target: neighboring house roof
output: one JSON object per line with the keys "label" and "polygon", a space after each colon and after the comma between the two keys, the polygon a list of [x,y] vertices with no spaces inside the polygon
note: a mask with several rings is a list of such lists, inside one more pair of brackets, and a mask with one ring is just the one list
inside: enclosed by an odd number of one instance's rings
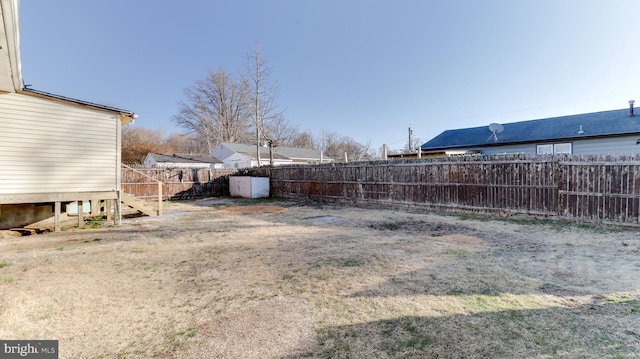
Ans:
{"label": "neighboring house roof", "polygon": [[216,158],[211,156],[201,155],[175,154],[163,154],[149,153],[148,155],[157,163],[179,163],[200,164],[204,163],[208,164],[213,163],[223,163]]}
{"label": "neighboring house roof", "polygon": [[[276,146],[274,149],[274,159],[294,159],[317,160],[321,159],[321,152],[317,150],[290,147]],[[234,151],[245,155],[253,159],[256,159],[256,145],[252,145],[235,143],[226,143],[226,142],[221,144]],[[260,147],[260,153],[262,158],[269,158],[269,147]],[[331,159],[324,157],[324,161]]]}
{"label": "neighboring house roof", "polygon": [[23,87],[23,83],[21,69],[20,44],[19,7],[18,0],[0,0],[0,91],[9,92],[13,92],[20,91]]}
{"label": "neighboring house roof", "polygon": [[503,131],[495,134],[486,126],[445,131],[421,146],[422,150],[438,150],[454,148],[483,147],[519,143],[543,141],[568,140],[608,136],[619,136],[640,133],[640,116],[630,116],[631,109],[624,109],[543,119],[503,124]]}
{"label": "neighboring house roof", "polygon": [[[299,148],[285,147],[276,147],[274,151],[276,153],[292,159],[301,159],[316,160],[321,157],[321,151],[310,149]],[[323,157],[324,160],[328,160],[330,158]]]}

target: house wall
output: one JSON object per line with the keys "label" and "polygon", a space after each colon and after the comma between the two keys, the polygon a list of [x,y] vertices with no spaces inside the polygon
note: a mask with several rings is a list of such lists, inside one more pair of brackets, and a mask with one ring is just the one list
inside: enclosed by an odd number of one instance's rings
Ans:
{"label": "house wall", "polygon": [[157,166],[158,163],[153,158],[153,157],[149,155],[148,154],[143,162],[143,163],[145,167],[149,167],[149,168]]}
{"label": "house wall", "polygon": [[[287,159],[274,159],[273,165],[276,166],[291,165],[295,163],[291,160]],[[266,160],[267,161],[261,161],[262,163],[262,165],[270,165],[270,161],[268,157]],[[307,164],[306,162],[303,164]]]}
{"label": "house wall", "polygon": [[223,160],[224,168],[230,169],[249,168],[256,164],[256,162],[251,160],[251,158],[239,153],[234,153],[228,156]]}
{"label": "house wall", "polygon": [[536,155],[536,145],[541,144],[572,143],[572,153],[577,155],[586,154],[614,154],[619,155],[640,153],[640,144],[636,144],[640,139],[640,135],[635,136],[608,137],[579,140],[546,141],[535,143],[485,147],[475,147],[470,149],[479,151],[483,154],[491,155],[509,153],[520,153],[530,155]]}
{"label": "house wall", "polygon": [[488,154],[490,155],[508,153],[520,153],[532,155],[536,154],[536,144],[519,144],[517,145],[511,145],[488,147],[481,147],[469,148],[472,150],[476,150],[483,154]]}
{"label": "house wall", "polygon": [[117,191],[119,186],[119,140],[120,120],[119,115],[109,112],[104,112],[19,93],[0,94],[0,185],[0,204],[9,194],[15,202],[15,197],[24,194]]}
{"label": "house wall", "polygon": [[[320,164],[320,158],[297,158],[291,157],[291,163],[294,164]],[[323,163],[326,163],[326,161],[323,161]]]}
{"label": "house wall", "polygon": [[148,167],[157,168],[185,168],[206,169],[210,169],[216,168],[215,164],[201,163],[178,163],[162,162],[151,165],[144,164]]}
{"label": "house wall", "polygon": [[628,136],[612,138],[599,138],[577,141],[573,141],[573,154],[633,154],[640,153],[640,145],[636,143],[640,140],[640,136],[636,135],[637,136]]}

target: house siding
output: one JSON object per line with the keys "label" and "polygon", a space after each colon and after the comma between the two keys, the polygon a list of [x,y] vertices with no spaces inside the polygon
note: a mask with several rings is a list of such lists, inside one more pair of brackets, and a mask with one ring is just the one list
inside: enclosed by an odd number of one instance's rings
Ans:
{"label": "house siding", "polygon": [[242,154],[238,153],[233,153],[232,155],[228,156],[223,160],[224,164],[224,168],[230,169],[239,168],[249,168],[256,164],[252,159]]}
{"label": "house siding", "polygon": [[514,145],[497,146],[489,147],[480,147],[472,148],[470,149],[479,151],[483,154],[494,155],[494,154],[515,153],[520,153],[527,154],[531,155],[536,154],[536,144],[518,144]]}
{"label": "house siding", "polygon": [[640,152],[640,145],[635,144],[640,138],[640,134],[633,136],[628,136],[605,138],[597,138],[577,141],[573,141],[573,154],[617,154],[621,155],[628,154],[635,154]]}
{"label": "house siding", "polygon": [[614,154],[619,155],[640,153],[640,144],[636,144],[640,139],[640,135],[631,136],[608,137],[585,139],[543,141],[535,143],[485,147],[471,147],[470,150],[475,150],[479,151],[483,154],[491,155],[509,153],[520,153],[534,156],[537,152],[537,145],[547,144],[572,143],[572,154]]}
{"label": "house siding", "polygon": [[113,113],[99,111],[18,93],[0,95],[0,154],[0,194],[17,194],[110,191],[118,190],[119,150],[119,143],[118,139],[120,120],[119,116]]}

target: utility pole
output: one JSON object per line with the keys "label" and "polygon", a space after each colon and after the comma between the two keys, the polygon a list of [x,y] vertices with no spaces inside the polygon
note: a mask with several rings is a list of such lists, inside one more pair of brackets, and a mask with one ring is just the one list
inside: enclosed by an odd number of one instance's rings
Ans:
{"label": "utility pole", "polygon": [[410,126],[408,129],[408,150],[410,154],[411,152],[413,147],[412,140],[412,130]]}

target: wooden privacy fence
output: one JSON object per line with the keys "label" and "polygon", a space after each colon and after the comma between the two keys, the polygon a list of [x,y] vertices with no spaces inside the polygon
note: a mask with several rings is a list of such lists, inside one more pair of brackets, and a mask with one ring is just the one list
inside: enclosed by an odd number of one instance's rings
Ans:
{"label": "wooden privacy fence", "polygon": [[488,211],[499,211],[561,217],[569,219],[589,222],[639,225],[640,179],[640,156],[543,156],[504,155],[500,156],[476,156],[390,161],[347,163],[310,166],[265,167],[249,170],[250,175],[271,177],[271,194],[309,198],[321,201],[347,201],[399,205],[412,205],[457,210]]}
{"label": "wooden privacy fence", "polygon": [[162,168],[125,168],[122,168],[122,188],[125,193],[129,193],[135,195],[135,197],[145,199],[156,199],[158,196],[158,186],[156,181],[162,182],[162,194],[164,200],[201,198],[211,196],[220,196],[229,194],[228,182],[227,176],[238,172],[234,169],[230,170],[226,169],[201,169],[179,168],[164,169]]}

